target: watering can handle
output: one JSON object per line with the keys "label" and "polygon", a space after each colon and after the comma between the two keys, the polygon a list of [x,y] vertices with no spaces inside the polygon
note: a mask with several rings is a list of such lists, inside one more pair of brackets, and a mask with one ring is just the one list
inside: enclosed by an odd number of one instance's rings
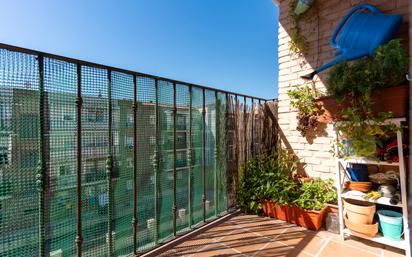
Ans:
{"label": "watering can handle", "polygon": [[336,38],[342,28],[345,24],[346,22],[353,14],[362,9],[366,9],[372,12],[373,13],[381,13],[381,11],[376,7],[372,5],[368,4],[361,4],[351,9],[351,11],[346,14],[340,22],[337,28],[334,33],[330,39],[330,41],[331,45],[335,48],[339,48],[339,47],[336,42]]}

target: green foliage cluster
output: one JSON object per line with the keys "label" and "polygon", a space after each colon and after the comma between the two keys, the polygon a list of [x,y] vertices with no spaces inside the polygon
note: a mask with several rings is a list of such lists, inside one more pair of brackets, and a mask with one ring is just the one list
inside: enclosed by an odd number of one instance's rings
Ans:
{"label": "green foliage cluster", "polygon": [[291,27],[289,32],[291,40],[289,43],[289,50],[292,52],[297,54],[302,53],[307,53],[309,49],[309,45],[305,38],[301,35],[301,32],[299,26],[299,22],[303,17],[304,14],[297,15],[294,11],[295,8],[298,1],[299,0],[291,0],[289,4],[289,15],[291,19],[292,23],[292,27]]}
{"label": "green foliage cluster", "polygon": [[298,124],[296,128],[301,134],[304,138],[309,130],[316,130],[318,123],[318,116],[320,115],[321,109],[318,105],[316,98],[320,96],[306,84],[289,91],[287,93],[291,100],[290,103],[291,106],[298,110],[297,116]]}
{"label": "green foliage cluster", "polygon": [[409,59],[407,54],[401,45],[400,39],[395,39],[377,48],[374,57],[366,57],[350,62],[343,62],[333,67],[330,72],[327,82],[327,93],[335,99],[341,101],[346,97],[354,101],[358,100],[357,102],[366,100],[370,103],[370,96],[373,90],[396,86],[405,81],[405,77],[408,71],[409,65]]}
{"label": "green foliage cluster", "polygon": [[305,182],[300,186],[298,192],[299,196],[294,202],[295,204],[303,209],[310,210],[321,210],[325,203],[337,203],[337,195],[336,191],[333,187],[333,179],[323,180],[319,178],[316,178],[310,181]]}
{"label": "green foliage cluster", "polygon": [[273,156],[265,156],[248,161],[245,165],[241,167],[241,177],[239,189],[237,195],[238,204],[244,211],[252,213],[259,213],[262,208],[262,200],[275,198],[285,203],[289,202],[289,194],[290,194],[287,181],[291,174],[296,173],[298,162],[288,154],[287,150],[279,150],[277,154]]}
{"label": "green foliage cluster", "polygon": [[[375,114],[372,110],[373,102],[372,93],[383,88],[396,86],[404,82],[408,71],[409,61],[408,55],[402,47],[399,39],[394,39],[378,48],[373,57],[366,57],[350,62],[344,62],[333,67],[329,74],[327,86],[327,93],[339,102],[344,102],[348,107],[342,111],[341,117],[346,122],[336,123],[336,129],[346,140],[350,141],[350,151],[341,151],[340,155],[344,157],[351,155],[374,158],[376,146],[376,137],[393,133],[400,129],[399,127],[385,123],[385,120],[392,117],[392,112]],[[345,148],[341,142],[337,142],[339,149]]]}
{"label": "green foliage cluster", "polygon": [[249,213],[257,214],[261,212],[263,201],[270,200],[275,202],[280,205],[291,205],[296,204],[304,209],[319,210],[324,203],[331,203],[336,202],[337,195],[335,190],[333,189],[331,180],[324,181],[320,179],[315,179],[312,181],[301,183],[296,177],[298,161],[284,150],[280,150],[275,156],[266,156],[249,161],[242,169],[243,174],[237,196],[238,203],[241,209]]}

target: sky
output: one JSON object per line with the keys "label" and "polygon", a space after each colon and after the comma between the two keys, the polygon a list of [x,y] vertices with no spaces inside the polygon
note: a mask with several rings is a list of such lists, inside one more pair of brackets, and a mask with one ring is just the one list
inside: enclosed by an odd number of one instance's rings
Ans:
{"label": "sky", "polygon": [[269,99],[277,96],[277,28],[278,10],[271,0],[111,0],[59,0],[38,0],[34,1],[24,0],[0,0],[2,13],[0,17],[0,42],[17,46],[70,57],[197,84]]}

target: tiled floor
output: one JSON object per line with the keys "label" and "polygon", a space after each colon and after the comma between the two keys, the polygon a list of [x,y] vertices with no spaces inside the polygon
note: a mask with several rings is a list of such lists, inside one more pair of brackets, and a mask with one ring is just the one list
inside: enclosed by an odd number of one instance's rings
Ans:
{"label": "tiled floor", "polygon": [[202,232],[170,249],[164,251],[160,256],[164,257],[169,256],[217,256],[221,257],[226,256],[266,256],[270,257],[291,256],[347,257],[350,256],[358,257],[387,256],[403,256],[403,252],[396,249],[383,246],[366,241],[362,241],[349,239],[342,242],[339,236],[325,231],[313,232],[278,220],[250,215],[238,214],[225,221]]}

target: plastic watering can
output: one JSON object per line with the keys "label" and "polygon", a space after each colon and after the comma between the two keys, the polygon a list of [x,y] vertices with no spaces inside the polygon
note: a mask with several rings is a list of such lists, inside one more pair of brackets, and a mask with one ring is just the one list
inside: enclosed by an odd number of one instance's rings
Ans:
{"label": "plastic watering can", "polygon": [[330,39],[330,43],[336,50],[333,56],[338,56],[336,59],[319,67],[312,73],[302,76],[301,77],[305,79],[312,79],[314,75],[322,71],[331,67],[344,60],[352,60],[367,56],[372,56],[374,53],[376,48],[392,39],[402,24],[402,16],[395,14],[386,14],[373,5],[367,4],[361,4],[351,9],[343,18]]}

